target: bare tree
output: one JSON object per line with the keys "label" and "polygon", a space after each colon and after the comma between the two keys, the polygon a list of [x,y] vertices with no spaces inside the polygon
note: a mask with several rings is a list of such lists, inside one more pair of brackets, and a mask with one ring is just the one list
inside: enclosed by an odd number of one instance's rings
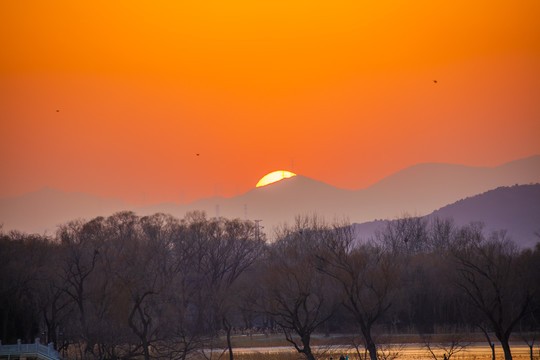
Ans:
{"label": "bare tree", "polygon": [[208,344],[210,337],[207,316],[210,312],[211,304],[208,298],[203,273],[207,271],[204,259],[206,251],[205,239],[207,219],[203,212],[194,212],[187,214],[183,220],[173,226],[169,225],[170,241],[168,245],[168,266],[166,279],[167,283],[161,290],[159,311],[160,327],[159,331],[160,335],[154,350],[159,357],[179,359],[185,359]]}
{"label": "bare tree", "polygon": [[440,360],[440,353],[444,354],[443,355],[443,360],[449,360],[454,355],[466,349],[470,344],[470,343],[463,341],[462,337],[458,334],[453,334],[450,340],[446,342],[437,342],[434,344],[431,339],[431,335],[427,335],[423,334],[422,339],[425,347],[433,358],[435,360]]}
{"label": "bare tree", "polygon": [[[43,289],[43,281],[47,274],[48,248],[50,243],[48,238],[37,235],[30,235],[11,230],[10,234],[0,234],[0,285],[0,341],[5,342],[14,342],[19,338],[31,341],[38,332],[42,332],[44,328],[40,328],[43,317],[41,302],[45,295],[39,290]],[[49,336],[48,331],[45,335]]]}
{"label": "bare tree", "polygon": [[266,263],[266,270],[263,278],[264,288],[264,309],[275,321],[283,332],[287,341],[292,344],[297,351],[309,360],[314,360],[315,356],[311,347],[311,337],[314,331],[333,314],[336,302],[333,294],[329,287],[329,279],[316,270],[316,253],[319,243],[327,230],[326,226],[316,218],[297,218],[295,225],[291,228],[285,227],[280,233],[277,241],[270,246]]}
{"label": "bare tree", "polygon": [[226,335],[227,348],[230,360],[234,359],[231,338],[233,327],[233,314],[239,307],[236,287],[240,276],[246,272],[262,254],[264,242],[264,238],[257,234],[255,223],[238,219],[230,220],[222,218],[205,219],[204,231],[199,232],[199,242],[203,243],[205,250],[202,254],[202,279],[207,290],[206,295],[210,302],[214,317],[211,321],[214,328],[224,328]]}
{"label": "bare tree", "polygon": [[522,269],[517,261],[518,253],[515,244],[507,239],[505,232],[494,233],[487,241],[478,229],[465,227],[459,232],[456,244],[459,246],[454,251],[457,268],[456,284],[483,316],[502,346],[506,360],[511,360],[512,356],[509,344],[509,338],[516,325],[528,313],[533,297],[531,279]]}
{"label": "bare tree", "polygon": [[530,360],[534,360],[534,346],[539,336],[538,329],[538,325],[536,324],[532,326],[531,325],[527,326],[522,324],[520,324],[519,334],[521,339],[528,345],[529,351],[529,356]]}
{"label": "bare tree", "polygon": [[399,266],[398,258],[392,257],[391,253],[382,247],[368,244],[355,244],[353,231],[351,227],[343,224],[334,227],[320,244],[322,250],[318,256],[319,261],[318,269],[335,280],[340,286],[343,292],[343,305],[350,311],[359,327],[365,342],[366,348],[372,360],[378,360],[377,347],[373,334],[373,326],[390,308],[395,292],[395,286],[398,280]]}
{"label": "bare tree", "polygon": [[[519,264],[522,268],[522,273],[530,279],[530,289],[532,296],[531,311],[526,314],[521,320],[519,326],[519,335],[529,348],[529,352],[530,360],[534,360],[534,354],[533,349],[536,342],[540,337],[540,266],[537,265],[540,264],[540,242],[537,243],[534,249],[524,249],[520,254],[518,261]],[[540,233],[535,235],[540,237]]]}
{"label": "bare tree", "polygon": [[97,218],[87,223],[81,220],[73,221],[61,226],[56,234],[62,246],[63,256],[61,275],[64,284],[64,291],[72,300],[75,304],[78,311],[79,319],[79,327],[76,331],[77,338],[82,341],[81,345],[85,354],[93,352],[94,346],[94,340],[91,335],[92,330],[89,326],[88,321],[88,310],[87,306],[91,292],[88,289],[91,278],[99,259],[99,251],[102,244],[101,230],[103,218]]}
{"label": "bare tree", "polygon": [[160,332],[162,322],[160,318],[161,309],[164,304],[164,293],[174,273],[175,265],[170,256],[170,249],[179,227],[178,222],[172,217],[161,214],[140,218],[131,213],[119,213],[107,220],[113,230],[109,235],[115,238],[122,250],[117,259],[117,266],[114,272],[114,277],[118,286],[118,290],[127,306],[127,324],[138,340],[138,345],[131,351],[134,356],[139,350],[145,360],[152,358],[151,351],[165,334]]}
{"label": "bare tree", "polygon": [[496,360],[495,346],[496,345],[492,342],[491,337],[485,325],[481,324],[479,327],[484,335],[488,344],[490,347],[492,356],[492,360]]}
{"label": "bare tree", "polygon": [[411,254],[424,251],[429,248],[428,227],[428,221],[424,218],[405,215],[405,216],[395,220],[387,222],[384,230],[376,232],[375,237],[378,243],[384,246],[386,250],[388,250],[394,253],[402,253]]}
{"label": "bare tree", "polygon": [[47,343],[52,342],[57,350],[61,350],[65,345],[64,336],[62,336],[62,344],[59,343],[59,333],[62,333],[62,324],[66,324],[73,310],[72,302],[66,291],[66,284],[59,275],[62,273],[62,251],[61,246],[57,243],[43,241],[41,253],[44,257],[42,266],[38,270],[38,275],[34,288],[35,294],[37,298],[46,331]]}
{"label": "bare tree", "polygon": [[404,348],[404,344],[384,344],[379,347],[379,350],[378,355],[380,360],[393,360],[398,359],[401,355]]}

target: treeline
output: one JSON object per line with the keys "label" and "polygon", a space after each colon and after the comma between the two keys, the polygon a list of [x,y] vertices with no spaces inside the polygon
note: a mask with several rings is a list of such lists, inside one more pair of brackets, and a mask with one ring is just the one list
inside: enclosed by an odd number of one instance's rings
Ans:
{"label": "treeline", "polygon": [[452,332],[481,331],[491,345],[495,339],[502,345],[506,360],[511,360],[510,335],[538,334],[540,310],[540,243],[533,249],[519,250],[503,231],[485,234],[480,223],[459,227],[445,219],[404,218],[390,223],[372,239],[356,240],[352,227],[345,223],[328,224],[316,217],[298,217],[294,224],[280,228],[270,243],[253,221],[207,218],[204,213],[194,212],[181,219],[162,214],[140,217],[131,212],[122,212],[106,218],[99,217],[89,221],[75,221],[62,225],[53,237],[17,233],[0,233],[0,336],[3,344],[14,343],[18,337],[28,342],[37,337],[45,338],[61,351],[69,348],[70,355],[83,359],[187,359],[218,345],[228,349],[230,360],[235,355],[231,338],[236,329],[263,329],[280,331],[296,350],[308,359],[315,359],[310,345],[314,332],[356,334],[372,360],[379,360],[378,334],[399,332],[430,334],[442,329]]}

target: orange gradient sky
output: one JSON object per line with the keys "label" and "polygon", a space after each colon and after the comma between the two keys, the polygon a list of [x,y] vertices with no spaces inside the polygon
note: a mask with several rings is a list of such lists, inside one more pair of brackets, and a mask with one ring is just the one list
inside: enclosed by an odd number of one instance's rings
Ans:
{"label": "orange gradient sky", "polygon": [[440,162],[489,167],[540,153],[540,6],[539,0],[496,1],[339,1],[256,0],[182,1],[20,1],[0,1],[0,197],[18,196],[45,186],[118,198],[137,204],[169,201],[182,203],[216,195],[233,196],[251,189],[268,172],[284,169],[348,189],[363,188],[398,170],[422,162]]}

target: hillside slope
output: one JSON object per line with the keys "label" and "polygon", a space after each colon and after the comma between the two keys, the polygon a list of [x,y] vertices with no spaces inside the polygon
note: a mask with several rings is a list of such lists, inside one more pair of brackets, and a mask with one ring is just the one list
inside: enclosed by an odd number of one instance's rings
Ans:
{"label": "hillside slope", "polygon": [[48,187],[16,198],[0,199],[0,223],[5,231],[16,229],[27,232],[54,232],[58,225],[77,218],[89,219],[96,216],[106,216],[120,210],[132,210],[143,216],[159,212],[167,213],[180,218],[190,211],[197,210],[205,211],[210,217],[219,216],[231,218],[260,219],[267,233],[271,234],[274,227],[286,222],[293,222],[296,215],[317,214],[331,221],[335,219],[347,219],[352,222],[358,223],[379,219],[391,219],[408,214],[422,216],[458,200],[488,191],[497,187],[540,182],[540,155],[518,160],[494,168],[441,164],[420,164],[400,171],[365,189],[357,190],[346,190],[300,175],[260,188],[255,188],[241,195],[231,198],[214,197],[184,204],[165,203],[139,207],[114,199],[104,199],[97,196],[79,193],[68,194]]}
{"label": "hillside slope", "polygon": [[[532,247],[540,238],[536,233],[540,234],[540,183],[530,185],[516,185],[509,187],[500,187],[475,196],[469,197],[443,207],[423,217],[427,220],[435,217],[444,218],[452,218],[457,226],[462,226],[474,222],[483,222],[486,234],[500,230],[507,230],[509,237],[521,247]],[[367,239],[385,227],[389,221],[372,221],[354,225],[356,234],[360,238]]]}

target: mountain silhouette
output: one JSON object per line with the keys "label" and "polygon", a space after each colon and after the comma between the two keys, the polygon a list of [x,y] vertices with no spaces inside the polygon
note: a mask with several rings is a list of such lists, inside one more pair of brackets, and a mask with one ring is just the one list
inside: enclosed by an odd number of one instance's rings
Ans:
{"label": "mountain silhouette", "polygon": [[117,199],[109,199],[89,194],[75,192],[70,194],[49,187],[45,187],[39,190],[17,197],[0,199],[0,222],[3,226],[3,231],[16,230],[31,233],[45,233],[51,235],[55,233],[58,225],[78,218],[89,219],[99,216],[106,216],[122,210],[134,210],[135,206]]}
{"label": "mountain silhouette", "polygon": [[0,199],[0,221],[5,232],[14,229],[26,232],[51,233],[56,230],[56,226],[76,218],[90,219],[96,216],[106,216],[120,210],[132,210],[141,215],[163,212],[181,218],[189,211],[204,210],[210,217],[217,216],[232,218],[260,219],[267,233],[271,235],[274,227],[286,222],[291,223],[296,215],[318,214],[328,221],[347,218],[350,222],[361,223],[379,219],[393,219],[406,213],[419,216],[428,214],[446,205],[499,187],[540,182],[540,154],[529,158],[513,161],[497,167],[475,167],[446,164],[430,163],[411,166],[385,178],[372,186],[358,190],[346,190],[300,175],[262,187],[252,189],[245,193],[231,198],[215,197],[198,200],[188,204],[165,203],[139,207],[114,199],[104,199],[97,196],[79,193],[68,194],[51,188],[46,188],[19,197]]}
{"label": "mountain silhouette", "polygon": [[426,163],[412,166],[389,176],[364,190],[361,196],[372,202],[377,200],[380,205],[374,208],[373,218],[381,218],[396,217],[406,213],[413,215],[424,215],[441,207],[463,198],[479,194],[498,187],[519,184],[528,184],[540,182],[540,155],[514,161],[495,167],[475,167],[458,165],[434,163]]}
{"label": "mountain silhouette", "polygon": [[[540,239],[540,184],[532,184],[530,185],[516,185],[509,187],[500,187],[475,196],[469,197],[443,207],[423,217],[427,221],[435,217],[443,219],[452,218],[456,226],[463,226],[475,222],[483,222],[485,234],[489,235],[492,231],[507,230],[507,235],[521,247],[533,247]],[[378,231],[382,231],[392,220],[379,220],[358,224],[354,224],[356,236],[361,239],[369,239]]]}
{"label": "mountain silhouette", "polygon": [[[341,211],[340,206],[347,201],[354,192],[349,190],[340,189],[324,183],[301,175],[298,175],[266,186],[252,189],[244,194],[231,198],[215,197],[196,201],[186,205],[167,204],[166,212],[179,217],[184,215],[187,211],[204,210],[211,216],[222,216],[230,218],[238,218],[259,219],[263,220],[263,226],[277,226],[285,222],[291,222],[296,215],[317,213],[326,217],[336,215]],[[143,214],[151,214],[165,209],[161,204],[157,204],[138,209]]]}

